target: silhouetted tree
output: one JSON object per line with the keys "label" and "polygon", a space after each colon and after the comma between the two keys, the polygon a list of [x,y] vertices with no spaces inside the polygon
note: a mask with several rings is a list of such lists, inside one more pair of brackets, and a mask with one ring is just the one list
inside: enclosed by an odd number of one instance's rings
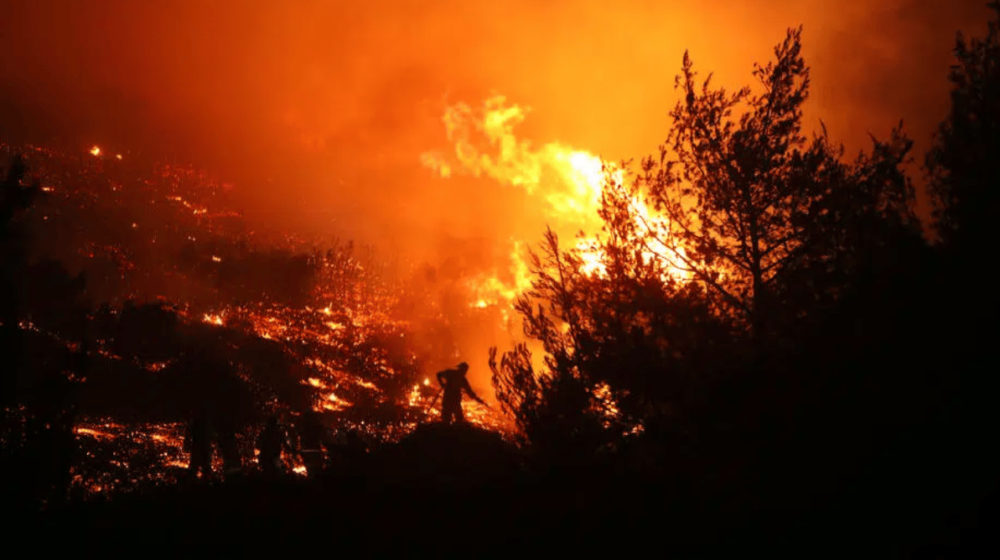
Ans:
{"label": "silhouetted tree", "polygon": [[25,272],[26,285],[23,294],[24,317],[36,325],[66,340],[77,340],[86,326],[91,305],[86,293],[86,275],[82,273],[74,276],[58,261],[46,259],[31,264]]}
{"label": "silhouetted tree", "polygon": [[78,391],[80,384],[85,381],[87,372],[86,345],[78,351],[72,351],[63,346],[49,343],[43,346],[47,356],[32,361],[32,374],[29,384],[22,393],[23,402],[27,405],[28,415],[24,466],[27,470],[22,479],[25,484],[29,479],[35,482],[35,499],[50,506],[61,503],[68,497],[74,453],[76,445],[74,429],[78,413]]}
{"label": "silhouetted tree", "polygon": [[489,364],[497,397],[504,411],[512,415],[523,437],[542,448],[565,450],[572,447],[578,452],[593,452],[613,438],[605,424],[619,419],[609,409],[611,395],[600,395],[602,379],[592,372],[587,360],[597,357],[596,353],[583,351],[589,332],[593,332],[594,325],[583,298],[595,292],[582,269],[582,262],[577,254],[560,250],[556,235],[549,229],[540,255],[532,252],[530,268],[535,275],[531,290],[516,301],[515,307],[522,316],[525,335],[543,343],[545,371],[535,371],[530,351],[524,344],[503,355],[498,364],[496,348],[491,349]]}
{"label": "silhouetted tree", "polygon": [[175,357],[178,351],[180,322],[176,312],[163,304],[157,303],[137,305],[129,299],[114,319],[114,326],[109,338],[113,341],[112,348],[119,355],[132,356],[143,362],[163,362]]}
{"label": "silhouetted tree", "polygon": [[[745,88],[733,94],[711,88],[708,80],[699,85],[687,54],[678,84],[686,96],[672,112],[674,124],[658,160],[646,158],[639,177],[608,168],[600,212],[604,230],[590,246],[562,251],[553,232],[547,232],[541,255],[531,254],[532,289],[516,303],[527,337],[542,343],[546,371],[536,371],[526,345],[498,357],[494,349],[490,360],[497,397],[528,441],[553,447],[560,438],[598,448],[640,428],[648,434],[699,429],[691,419],[718,416],[720,425],[739,426],[761,410],[737,398],[747,376],[732,375],[749,366],[760,374],[782,362],[776,340],[800,340],[824,323],[821,319],[901,247],[900,241],[922,244],[912,209],[913,189],[902,169],[912,144],[897,129],[886,143],[875,139],[873,149],[849,163],[842,161],[843,149],[832,145],[823,131],[808,142],[801,132],[801,109],[808,91],[808,70],[800,54],[800,30],[795,29],[775,48],[776,62],[754,68],[763,93]],[[704,412],[708,398],[726,411]],[[759,402],[765,402],[769,382],[761,381]]]}
{"label": "silhouetted tree", "polygon": [[15,449],[5,449],[5,467],[13,466],[13,474],[29,505],[60,503],[67,496],[74,443],[74,426],[78,409],[77,388],[86,379],[88,362],[87,314],[90,306],[85,297],[85,280],[83,276],[72,277],[61,263],[51,260],[32,262],[30,233],[18,219],[18,213],[27,209],[36,199],[40,190],[37,183],[24,188],[26,169],[20,158],[15,158],[3,181],[0,208],[0,238],[3,266],[0,292],[0,318],[2,322],[3,406],[21,405],[15,417],[24,414],[23,432]]}
{"label": "silhouetted tree", "polygon": [[489,364],[493,373],[493,382],[497,397],[503,410],[514,418],[522,443],[530,445],[550,457],[558,457],[563,463],[570,464],[591,457],[600,448],[618,436],[609,432],[602,420],[602,404],[597,397],[593,387],[588,387],[583,379],[566,371],[538,372],[534,370],[530,351],[523,344],[515,347],[513,351],[504,353],[498,364],[496,348],[491,348]]}
{"label": "silhouetted tree", "polygon": [[670,276],[660,260],[642,254],[642,246],[625,231],[617,233],[618,223],[608,222],[605,238],[589,251],[598,250],[599,274],[585,267],[579,249],[561,251],[555,233],[548,232],[540,255],[532,253],[529,267],[534,276],[533,286],[516,304],[527,336],[543,344],[545,371],[535,371],[528,347],[521,344],[498,360],[493,348],[490,362],[496,394],[505,411],[512,414],[522,435],[536,445],[556,446],[561,438],[596,448],[613,443],[629,431],[640,428],[647,431],[678,422],[716,372],[723,370],[733,349],[732,327],[712,314],[705,292],[696,283],[683,283]]}
{"label": "silhouetted tree", "polygon": [[21,157],[15,157],[4,171],[0,188],[0,245],[0,318],[0,350],[4,364],[2,399],[2,405],[8,406],[15,402],[22,355],[22,334],[19,325],[28,259],[28,251],[26,233],[17,220],[18,214],[29,207],[42,190],[36,182],[25,187],[26,168]]}
{"label": "silhouetted tree", "polygon": [[997,238],[994,220],[1000,210],[999,202],[1000,166],[996,166],[996,154],[1000,153],[1000,3],[993,2],[989,4],[995,18],[989,22],[986,37],[967,40],[959,33],[954,51],[956,62],[951,68],[950,79],[952,85],[950,114],[938,129],[933,146],[926,155],[925,163],[929,176],[928,188],[935,206],[935,228],[940,240],[964,252],[976,246],[991,247]]}
{"label": "silhouetted tree", "polygon": [[[871,215],[913,227],[911,185],[899,169],[911,146],[897,128],[888,142],[876,142],[871,155],[862,154],[853,165],[841,162],[842,149],[832,146],[824,129],[809,142],[801,131],[802,106],[808,95],[809,71],[801,55],[801,28],[790,30],[785,40],[775,48],[775,60],[764,66],[755,65],[753,74],[762,88],[758,94],[748,86],[733,93],[711,87],[711,76],[699,85],[687,52],[677,84],[685,96],[670,113],[674,124],[658,157],[643,160],[640,180],[610,184],[604,202],[606,221],[618,215],[621,222],[637,228],[645,248],[705,285],[721,309],[744,322],[757,339],[776,329],[776,318],[788,304],[803,307],[801,299],[788,300],[790,283],[808,286],[801,295],[833,295],[838,287],[827,276],[857,269],[852,223]],[[644,199],[655,214],[645,213],[636,207],[636,199]]]}
{"label": "silhouetted tree", "polygon": [[238,336],[237,349],[233,357],[242,364],[248,376],[248,382],[254,386],[258,401],[262,403],[280,403],[298,412],[312,410],[314,395],[306,383],[307,372],[279,343],[250,335]]}

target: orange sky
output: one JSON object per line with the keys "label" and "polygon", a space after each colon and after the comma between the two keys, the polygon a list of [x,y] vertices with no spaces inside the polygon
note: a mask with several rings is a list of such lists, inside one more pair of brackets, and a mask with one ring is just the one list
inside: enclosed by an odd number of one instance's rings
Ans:
{"label": "orange sky", "polygon": [[[83,152],[96,143],[111,151],[187,160],[237,184],[242,205],[251,221],[373,242],[408,259],[466,275],[508,265],[510,238],[539,242],[543,226],[531,219],[524,192],[484,179],[442,179],[420,164],[421,153],[448,148],[441,118],[446,106],[460,100],[475,105],[494,92],[532,109],[518,133],[540,144],[554,141],[613,160],[653,154],[667,134],[667,113],[674,103],[673,82],[686,47],[702,75],[714,71],[720,83],[733,87],[749,83],[752,62],[766,60],[789,26],[804,24],[804,54],[812,68],[813,88],[806,115],[810,127],[823,117],[834,139],[845,142],[853,152],[868,145],[869,131],[883,137],[900,118],[917,141],[916,156],[921,159],[932,130],[947,110],[947,72],[956,30],[981,34],[988,14],[984,0],[704,0],[697,2],[638,0],[440,0],[277,1],[249,0],[0,0],[0,139],[62,145]],[[478,390],[488,386],[484,349],[493,343],[509,349],[509,340],[487,328],[454,326],[462,353],[473,364],[472,377]]]}
{"label": "orange sky", "polygon": [[706,0],[699,3],[637,0],[455,1],[367,0],[363,2],[228,0],[201,1],[35,0],[4,5],[0,22],[0,136],[57,139],[82,147],[94,143],[188,159],[238,183],[249,217],[398,244],[427,246],[443,232],[460,237],[503,236],[506,212],[517,212],[502,188],[480,181],[441,181],[419,165],[419,153],[444,146],[441,112],[448,101],[480,102],[492,90],[533,108],[522,133],[541,142],[557,140],[614,160],[653,153],[666,134],[667,112],[674,102],[673,80],[686,47],[702,72],[714,71],[722,83],[734,86],[749,82],[752,61],[766,59],[789,25],[805,24],[805,54],[813,69],[814,88],[807,116],[811,124],[823,117],[833,136],[855,149],[865,146],[869,130],[883,136],[902,117],[921,151],[947,105],[947,68],[956,29],[980,33],[987,14],[984,0]]}

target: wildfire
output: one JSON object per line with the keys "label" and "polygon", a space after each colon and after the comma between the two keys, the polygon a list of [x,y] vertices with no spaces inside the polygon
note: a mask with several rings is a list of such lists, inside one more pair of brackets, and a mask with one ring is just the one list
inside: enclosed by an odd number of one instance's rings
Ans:
{"label": "wildfire", "polygon": [[222,316],[218,314],[209,314],[207,313],[203,315],[203,322],[211,324],[218,326],[222,326],[224,324]]}
{"label": "wildfire", "polygon": [[[360,422],[356,427],[364,436],[379,440],[403,437],[419,422],[433,419],[441,410],[428,406],[433,398],[432,380],[419,374],[415,356],[390,360],[376,340],[398,339],[414,326],[392,314],[402,294],[399,286],[374,281],[376,267],[367,261],[350,260],[346,268],[362,276],[345,284],[337,279],[339,263],[322,270],[309,304],[296,306],[268,300],[229,305],[219,301],[194,302],[181,299],[193,280],[175,267],[161,271],[134,257],[152,245],[176,246],[180,243],[194,245],[204,259],[222,263],[230,253],[222,252],[238,234],[219,218],[239,217],[216,196],[227,189],[202,173],[186,167],[158,165],[150,176],[109,178],[102,166],[80,165],[80,159],[50,150],[37,150],[28,164],[40,171],[56,204],[78,213],[83,208],[92,209],[87,223],[100,223],[129,204],[139,204],[142,213],[131,213],[119,224],[130,231],[129,239],[94,241],[84,230],[78,239],[67,239],[66,251],[93,259],[106,259],[115,266],[124,284],[142,275],[153,277],[162,273],[173,293],[153,294],[128,291],[113,296],[120,301],[135,299],[170,301],[184,321],[242,330],[281,345],[307,371],[306,382],[315,393],[314,409],[335,413],[353,409],[350,414],[333,414],[343,423],[367,403],[390,403],[405,410],[405,421],[390,425]],[[81,423],[76,431],[79,438],[103,450],[158,449],[160,476],[187,465],[187,455],[181,451],[183,426],[170,424],[121,425],[105,421]],[[507,281],[476,279],[474,302],[481,301],[483,306],[506,305],[529,285],[529,274],[524,260],[513,261]],[[135,475],[84,476],[91,491],[105,491],[129,485],[148,474],[139,472],[138,461],[115,458],[115,469],[136,470]],[[497,412],[473,403],[465,403],[466,416],[473,424],[496,429],[508,426]],[[116,362],[133,360],[112,352],[111,341],[95,341],[94,355]],[[408,374],[409,389],[397,399],[385,391],[386,381]],[[155,374],[166,371],[170,362],[138,363],[143,370]],[[282,249],[300,250],[303,242],[289,238],[274,243]],[[98,462],[108,463],[97,453],[88,462],[91,472],[103,472]],[[95,157],[105,157],[104,151],[96,145],[88,152]],[[523,252],[524,243],[513,241],[516,252]]]}
{"label": "wildfire", "polygon": [[[513,129],[525,119],[528,109],[508,103],[505,97],[499,95],[487,99],[478,111],[463,102],[447,109],[443,119],[449,141],[454,144],[453,158],[434,151],[421,155],[422,164],[446,178],[462,173],[477,177],[488,177],[500,183],[520,188],[540,202],[544,223],[539,223],[538,232],[549,226],[564,240],[578,235],[574,248],[583,262],[582,273],[599,275],[605,273],[598,244],[602,223],[598,213],[605,187],[625,180],[623,169],[588,152],[576,149],[559,142],[548,143],[536,149],[530,142],[517,137]],[[523,242],[515,241],[510,257],[510,282],[493,275],[473,279],[475,297],[471,306],[482,308],[496,304],[507,305],[529,288],[530,283]],[[643,232],[656,218],[642,200],[633,197],[628,202],[635,209],[638,230]],[[668,248],[661,243],[653,242],[643,255],[649,259],[661,259]],[[687,278],[687,272],[667,266],[668,274],[677,278]]]}

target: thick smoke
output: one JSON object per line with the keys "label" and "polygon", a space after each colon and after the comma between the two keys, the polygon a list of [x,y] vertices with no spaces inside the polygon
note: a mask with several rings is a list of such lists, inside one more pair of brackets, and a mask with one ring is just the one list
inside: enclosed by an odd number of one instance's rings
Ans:
{"label": "thick smoke", "polygon": [[[442,139],[440,116],[447,101],[477,101],[492,89],[536,108],[527,127],[542,140],[558,140],[615,159],[652,152],[663,135],[682,50],[689,47],[697,65],[733,85],[747,81],[751,62],[765,59],[788,25],[806,25],[806,54],[814,69],[813,118],[824,118],[835,135],[857,148],[863,147],[868,131],[883,133],[901,117],[919,141],[925,141],[947,105],[946,73],[955,30],[975,31],[986,12],[983,0],[800,1],[778,0],[672,2],[514,1],[482,3],[451,1],[285,2],[197,1],[145,2],[114,0],[68,2],[39,0],[6,5],[0,23],[3,134],[86,146],[97,141],[121,144],[120,148],[188,159],[240,181],[253,213],[325,229],[334,217],[373,235],[390,234],[394,226],[424,230],[455,221],[459,228],[483,222],[496,208],[493,202],[476,204],[486,193],[455,197],[421,171],[417,155]],[[476,219],[455,219],[458,212],[472,213]]]}
{"label": "thick smoke", "polygon": [[551,0],[418,2],[403,0],[265,2],[240,0],[145,2],[130,0],[9,2],[0,14],[0,138],[61,145],[82,151],[96,142],[126,153],[191,161],[237,184],[249,220],[372,242],[411,261],[487,268],[503,257],[523,200],[512,190],[485,180],[442,180],[420,165],[420,153],[446,147],[442,114],[455,101],[477,103],[494,91],[534,109],[520,132],[540,142],[557,141],[614,160],[651,154],[666,135],[667,113],[674,100],[673,80],[685,49],[689,49],[697,67],[731,87],[749,82],[752,62],[766,60],[788,26],[805,25],[805,54],[813,69],[813,93],[808,116],[813,125],[823,118],[832,134],[853,151],[867,147],[868,133],[884,136],[901,118],[917,142],[918,158],[947,107],[947,72],[956,30],[978,33],[987,14],[984,0],[707,0],[702,2]]}

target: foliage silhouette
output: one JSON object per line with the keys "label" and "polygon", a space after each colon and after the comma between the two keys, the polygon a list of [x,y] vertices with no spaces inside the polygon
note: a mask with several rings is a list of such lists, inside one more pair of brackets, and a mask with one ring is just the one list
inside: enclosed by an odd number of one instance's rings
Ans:
{"label": "foliage silhouette", "polygon": [[7,406],[15,403],[21,362],[22,334],[19,325],[22,308],[21,296],[25,288],[25,272],[28,265],[27,234],[17,219],[19,213],[28,208],[41,192],[40,187],[36,182],[24,187],[27,170],[21,158],[16,156],[4,170],[0,196],[0,240],[3,266],[0,272],[0,351],[6,364],[3,377],[2,405]]}
{"label": "foliage silhouette", "polygon": [[[670,113],[674,123],[658,156],[644,158],[638,180],[611,182],[603,202],[604,219],[632,227],[643,248],[704,285],[718,310],[745,324],[754,338],[763,339],[776,333],[782,320],[792,324],[822,301],[832,299],[844,288],[844,276],[862,268],[864,240],[872,241],[863,229],[872,223],[918,231],[912,209],[913,188],[901,169],[911,146],[898,127],[887,142],[875,140],[873,150],[849,164],[842,161],[843,148],[832,145],[824,129],[808,141],[802,131],[802,106],[808,97],[809,70],[801,54],[801,30],[790,29],[784,41],[775,48],[775,61],[753,67],[761,92],[745,87],[733,93],[711,86],[711,76],[699,83],[687,52],[676,84],[685,96]],[[632,201],[641,198],[656,215],[641,212]]]}
{"label": "foliage silhouette", "polygon": [[83,274],[73,278],[61,263],[48,259],[31,262],[31,234],[17,219],[38,199],[40,188],[36,182],[24,188],[27,172],[21,158],[15,157],[3,180],[0,210],[3,272],[0,299],[2,328],[3,392],[4,420],[14,419],[14,426],[4,423],[4,475],[26,482],[11,497],[15,506],[58,505],[68,497],[75,439],[73,431],[78,411],[78,388],[87,378],[89,344],[86,321],[90,306],[85,293],[86,283]]}
{"label": "foliage silhouette", "polygon": [[[525,335],[543,342],[547,372],[535,372],[528,346],[520,345],[497,361],[497,348],[491,348],[489,364],[497,398],[505,412],[512,415],[522,436],[542,449],[558,450],[559,454],[593,453],[611,437],[602,423],[601,413],[606,403],[597,396],[598,381],[588,377],[574,353],[576,337],[584,327],[580,322],[582,310],[575,298],[581,291],[575,288],[583,279],[578,256],[560,251],[555,233],[548,231],[542,257],[532,252],[530,269],[535,275],[531,290],[516,302],[516,309],[523,315]],[[535,300],[545,300],[547,309],[540,306],[535,310]]]}
{"label": "foliage silhouette", "polygon": [[967,40],[959,33],[954,51],[956,62],[952,67],[949,78],[952,85],[950,114],[939,127],[932,147],[926,155],[925,164],[929,177],[928,189],[935,206],[935,230],[941,241],[968,253],[975,247],[986,246],[996,240],[992,220],[999,210],[996,184],[1000,184],[1000,170],[994,161],[1000,149],[1000,39],[1000,3],[990,2],[994,19],[988,22],[986,37]]}
{"label": "foliage silhouette", "polygon": [[695,414],[743,368],[765,373],[765,355],[775,364],[814,328],[868,275],[878,274],[876,265],[904,244],[922,245],[912,209],[912,186],[902,170],[912,144],[897,129],[887,143],[876,140],[872,151],[844,164],[842,148],[833,147],[824,132],[807,142],[801,131],[801,107],[808,94],[809,73],[800,53],[801,29],[793,29],[775,50],[776,60],[753,71],[764,90],[757,95],[748,87],[733,94],[711,88],[710,79],[699,84],[687,53],[678,85],[686,95],[671,113],[674,123],[658,160],[645,158],[640,176],[607,170],[600,214],[605,226],[597,241],[585,250],[598,257],[597,267],[586,266],[581,248],[563,251],[551,230],[545,237],[542,256],[531,254],[532,289],[516,303],[528,338],[541,342],[546,371],[536,372],[526,345],[500,358],[492,350],[490,363],[498,397],[526,439],[549,447],[557,434],[570,439],[590,439],[593,450],[621,440],[623,434],[642,431],[662,437],[689,432]]}

